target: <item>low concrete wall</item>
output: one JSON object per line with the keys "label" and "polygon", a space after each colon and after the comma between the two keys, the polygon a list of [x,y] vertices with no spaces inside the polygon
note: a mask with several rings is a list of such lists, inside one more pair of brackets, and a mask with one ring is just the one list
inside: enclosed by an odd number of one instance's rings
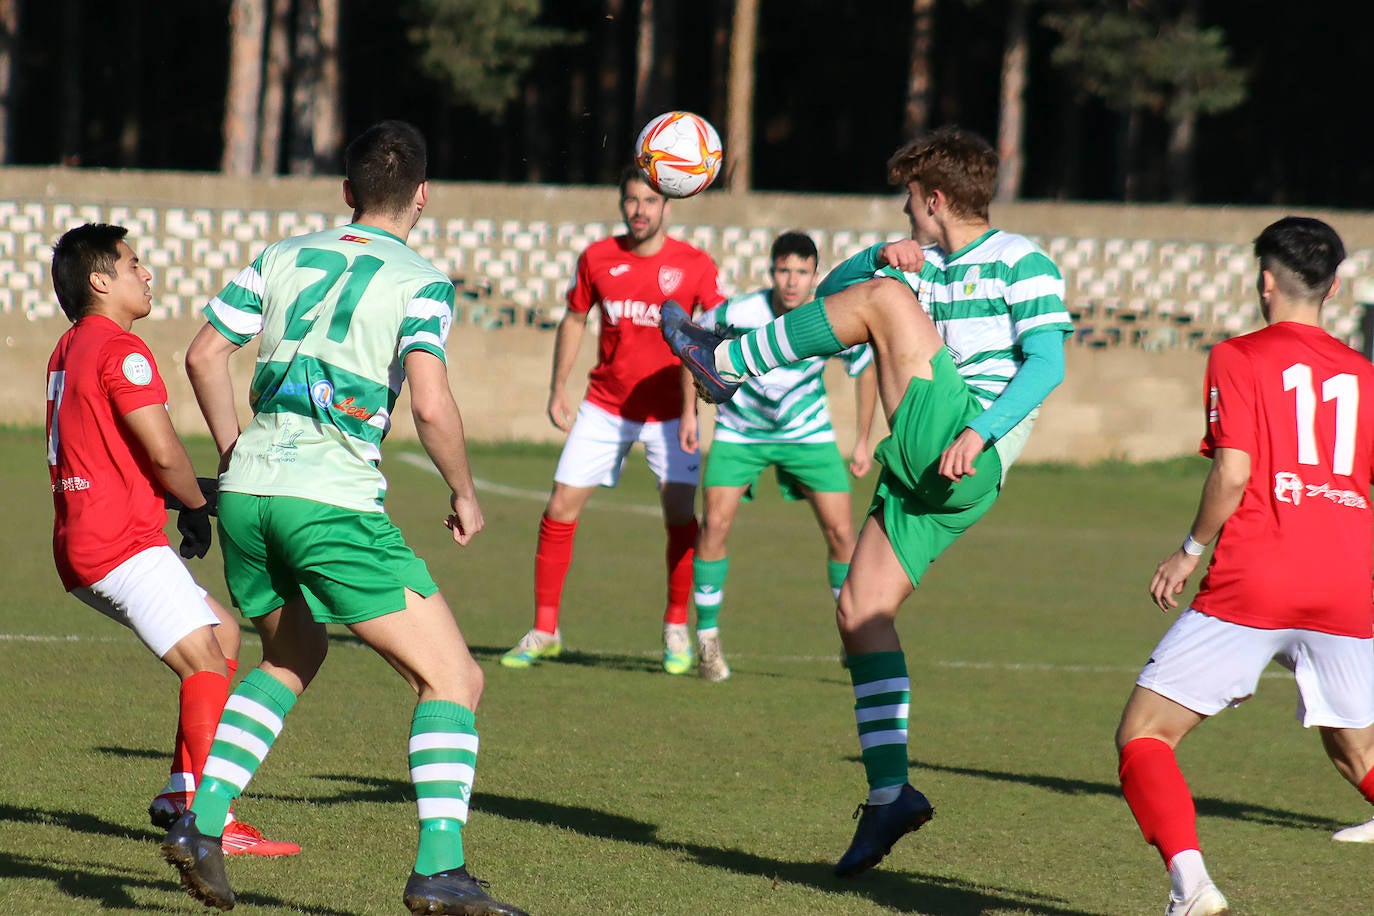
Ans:
{"label": "low concrete wall", "polygon": [[[1158,351],[1069,349],[1066,382],[1048,399],[1023,460],[1083,463],[1113,457],[1142,461],[1193,452],[1202,433],[1201,378],[1206,355],[1194,350]],[[471,439],[479,440],[561,441],[563,435],[545,417],[554,334],[530,328],[509,328],[491,332],[459,327],[450,338],[449,359],[451,382]],[[0,405],[6,423],[41,426],[44,421],[44,378],[46,362],[55,342],[69,325],[64,319],[15,320],[13,316],[0,316],[3,356],[0,360]],[[173,421],[184,435],[207,432],[184,373],[184,350],[201,323],[195,318],[137,322],[133,328],[148,341],[168,384]],[[842,448],[852,445],[855,413],[853,385],[834,364],[827,376],[836,428]],[[244,404],[254,353],[251,345],[233,359],[236,393]],[[595,354],[594,340],[585,339],[572,377],[579,394]],[[403,403],[396,413],[392,437],[413,438],[414,428]],[[875,423],[874,443],[886,432],[881,416]]]}

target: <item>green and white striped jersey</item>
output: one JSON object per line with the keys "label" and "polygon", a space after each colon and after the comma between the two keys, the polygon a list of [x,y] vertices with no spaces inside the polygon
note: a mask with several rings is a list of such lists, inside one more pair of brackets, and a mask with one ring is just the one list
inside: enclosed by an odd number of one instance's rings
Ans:
{"label": "green and white striped jersey", "polygon": [[924,247],[926,262],[919,272],[907,273],[885,266],[877,274],[902,279],[913,289],[939,331],[955,361],[958,371],[986,408],[1001,393],[1022,362],[1018,344],[1026,335],[1046,331],[1072,333],[1072,323],[1064,303],[1065,284],[1054,262],[1026,237],[992,228],[964,248],[947,255],[936,246]]}
{"label": "green and white striped jersey", "polygon": [[[822,443],[835,441],[835,433],[831,424],[823,375],[826,358],[811,357],[769,371],[761,376],[746,379],[732,399],[717,406],[714,438],[719,441],[741,443]],[[764,289],[726,302],[704,313],[699,324],[725,336],[737,337],[748,331],[765,326],[778,317],[771,305],[772,291]],[[859,375],[872,361],[871,349],[865,343],[838,353],[851,377]]]}
{"label": "green and white striped jersey", "polygon": [[394,235],[372,227],[352,224],[276,242],[268,247],[205,307],[206,318],[225,337],[241,346],[260,334],[260,348],[249,394],[254,415],[235,446],[230,467],[221,479],[221,490],[259,495],[294,496],[362,511],[382,511],[387,484],[380,470],[380,445],[391,425],[391,412],[404,379],[403,358],[414,349],[443,358],[453,315],[454,287],[448,278]]}

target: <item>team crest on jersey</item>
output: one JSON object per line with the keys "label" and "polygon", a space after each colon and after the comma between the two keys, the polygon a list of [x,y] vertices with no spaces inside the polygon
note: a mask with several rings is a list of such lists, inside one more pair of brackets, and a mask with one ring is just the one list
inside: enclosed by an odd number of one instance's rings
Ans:
{"label": "team crest on jersey", "polygon": [[147,358],[138,353],[132,353],[125,358],[122,364],[122,371],[127,380],[133,384],[141,386],[149,384],[153,377],[153,370]]}
{"label": "team crest on jersey", "polygon": [[979,267],[975,265],[966,272],[963,279],[963,295],[970,298],[974,293],[981,275]]}
{"label": "team crest on jersey", "polygon": [[684,277],[684,272],[681,268],[661,265],[658,276],[660,289],[665,296],[671,295],[680,285]]}

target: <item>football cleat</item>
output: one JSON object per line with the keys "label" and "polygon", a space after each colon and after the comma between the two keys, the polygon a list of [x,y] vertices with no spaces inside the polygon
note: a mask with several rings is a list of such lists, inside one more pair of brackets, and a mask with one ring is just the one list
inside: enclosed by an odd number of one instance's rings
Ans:
{"label": "football cleat", "polygon": [[500,902],[486,893],[490,883],[472,877],[464,866],[427,876],[412,871],[404,890],[404,904],[412,914],[463,914],[467,916],[478,916],[482,914],[496,914],[500,916],[528,916],[526,912],[514,906]]}
{"label": "football cleat", "polygon": [[852,877],[878,864],[888,853],[897,840],[908,833],[917,830],[933,817],[934,809],[924,795],[908,784],[903,786],[897,799],[891,803],[882,805],[860,804],[853,815],[859,822],[850,845],[835,867],[834,872],[837,877],[845,878]]}
{"label": "football cleat", "polygon": [[192,794],[184,791],[164,792],[155,797],[148,808],[148,813],[151,824],[156,827],[166,830],[190,808]]}
{"label": "football cleat", "polygon": [[1168,906],[1164,916],[1227,916],[1230,912],[1228,903],[1215,884],[1209,881],[1185,899],[1180,900],[1170,893]]}
{"label": "football cleat", "polygon": [[296,843],[268,839],[257,829],[236,819],[225,826],[221,841],[224,855],[247,855],[272,858],[298,855],[302,848]]}
{"label": "football cleat", "polygon": [[677,675],[683,674],[691,669],[693,662],[691,643],[686,624],[665,624],[664,630],[663,668],[668,674]]}
{"label": "football cleat", "polygon": [[532,627],[520,640],[517,645],[503,655],[499,663],[504,667],[516,669],[525,669],[531,667],[537,660],[557,658],[561,654],[562,648],[560,631],[556,629],[552,635]]}
{"label": "football cleat", "polygon": [[703,635],[699,632],[697,636],[698,670],[701,677],[706,680],[714,682],[724,681],[730,677],[731,671],[723,656],[720,637],[717,631],[708,635]]}
{"label": "football cleat", "polygon": [[235,896],[226,874],[220,838],[202,835],[197,828],[195,813],[188,811],[175,821],[160,845],[160,850],[166,861],[178,869],[183,886],[191,896],[209,906],[225,911],[232,909],[235,904]]}
{"label": "football cleat", "polygon": [[709,403],[722,403],[731,399],[740,386],[742,377],[732,381],[726,380],[715,365],[715,350],[726,338],[693,324],[683,307],[671,299],[661,305],[661,332],[670,349],[692,374],[698,394]]}
{"label": "football cleat", "polygon": [[1374,819],[1367,822],[1340,830],[1332,834],[1332,840],[1340,842],[1365,843],[1374,843]]}

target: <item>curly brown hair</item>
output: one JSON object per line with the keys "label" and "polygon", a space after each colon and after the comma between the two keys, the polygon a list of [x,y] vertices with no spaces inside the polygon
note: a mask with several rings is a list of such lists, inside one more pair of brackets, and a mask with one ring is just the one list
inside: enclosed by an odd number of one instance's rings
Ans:
{"label": "curly brown hair", "polygon": [[944,194],[952,210],[960,216],[988,219],[989,204],[995,191],[999,157],[990,144],[980,136],[955,126],[947,126],[916,138],[895,152],[887,163],[889,181],[895,186],[905,186],[912,181],[918,181],[926,192],[938,190]]}

